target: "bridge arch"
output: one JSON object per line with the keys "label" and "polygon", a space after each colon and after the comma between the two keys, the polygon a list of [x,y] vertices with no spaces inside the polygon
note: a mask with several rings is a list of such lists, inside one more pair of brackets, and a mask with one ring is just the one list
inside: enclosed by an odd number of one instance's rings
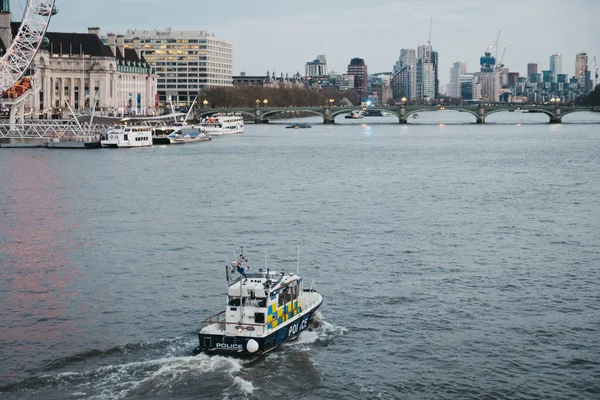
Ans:
{"label": "bridge arch", "polygon": [[270,110],[261,114],[261,119],[266,119],[266,117],[280,113],[289,111],[302,112],[313,114],[317,116],[319,116],[323,118],[325,117],[324,113],[315,110],[299,108],[288,109],[284,108],[285,109]]}
{"label": "bridge arch", "polygon": [[573,108],[566,107],[561,109],[560,108],[562,117],[566,116],[567,115],[579,112],[591,112],[600,113],[600,108],[596,107],[582,108],[573,109]]}
{"label": "bridge arch", "polygon": [[[336,117],[343,114],[349,114],[355,111],[360,111],[361,107],[358,106],[353,108],[349,107],[341,109],[332,109],[330,116],[332,120]],[[369,110],[382,111],[391,114],[400,119],[400,114],[396,109],[392,109],[384,107],[370,107]]]}
{"label": "bridge arch", "polygon": [[[551,121],[555,119],[556,118],[554,112],[542,108],[534,110],[534,112],[530,112],[533,110],[529,110],[527,111],[533,114],[534,113],[542,113],[548,115]],[[485,114],[484,115],[484,119],[488,117],[490,115],[503,112],[509,112],[512,110],[508,109],[493,109],[491,110],[486,110]]]}
{"label": "bridge arch", "polygon": [[196,115],[197,119],[201,119],[204,117],[219,113],[227,113],[231,114],[231,113],[247,115],[253,117],[254,119],[255,115],[255,114],[246,110],[242,110],[222,109],[223,110],[217,109],[214,109],[210,110],[205,110],[199,111]]}
{"label": "bridge arch", "polygon": [[[410,116],[414,115],[415,114],[427,112],[435,112],[441,110],[438,108],[434,108],[431,107],[427,108],[423,108],[411,109],[406,111],[405,117],[408,121]],[[449,111],[453,111],[465,113],[473,115],[476,119],[477,121],[478,117],[478,113],[477,110],[470,109],[464,108],[453,108],[446,110]]]}

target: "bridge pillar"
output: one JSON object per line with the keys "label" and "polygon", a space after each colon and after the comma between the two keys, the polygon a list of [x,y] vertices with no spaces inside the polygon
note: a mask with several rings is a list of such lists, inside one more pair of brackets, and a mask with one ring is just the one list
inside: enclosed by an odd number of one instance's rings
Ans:
{"label": "bridge pillar", "polygon": [[478,109],[477,125],[478,124],[484,124],[485,122],[485,110],[484,106],[480,103]]}
{"label": "bridge pillar", "polygon": [[263,123],[261,116],[261,113],[259,108],[257,108],[256,107],[254,115],[255,113],[254,120],[255,124],[258,124]]}
{"label": "bridge pillar", "polygon": [[400,114],[399,123],[402,124],[407,124],[406,112],[406,108],[403,102],[400,107],[400,109],[399,116]]}
{"label": "bridge pillar", "polygon": [[554,112],[554,116],[552,118],[551,116],[550,123],[553,124],[560,124],[562,119],[562,116],[561,111],[559,107],[557,107]]}
{"label": "bridge pillar", "polygon": [[334,118],[332,118],[331,113],[330,107],[329,106],[325,106],[323,112],[324,110],[324,124],[334,124]]}

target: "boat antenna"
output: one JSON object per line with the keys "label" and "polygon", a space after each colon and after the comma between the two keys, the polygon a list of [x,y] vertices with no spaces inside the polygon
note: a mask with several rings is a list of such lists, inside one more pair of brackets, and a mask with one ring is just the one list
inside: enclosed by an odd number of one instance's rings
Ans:
{"label": "boat antenna", "polygon": [[[227,255],[225,255],[226,265],[226,278],[229,285],[230,279],[230,272],[231,264],[229,260]],[[233,270],[231,270],[231,273],[233,273]]]}
{"label": "boat antenna", "polygon": [[268,269],[267,258],[267,250],[266,248],[264,249],[265,253],[265,269]]}
{"label": "boat antenna", "polygon": [[300,246],[298,243],[297,252],[297,271],[296,273],[298,276],[299,272],[299,258],[300,250]]}

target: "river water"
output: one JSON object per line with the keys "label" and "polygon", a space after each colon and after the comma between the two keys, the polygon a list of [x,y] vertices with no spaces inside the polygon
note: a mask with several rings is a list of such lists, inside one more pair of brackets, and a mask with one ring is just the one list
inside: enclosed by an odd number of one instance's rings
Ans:
{"label": "river water", "polygon": [[[285,129],[283,125],[247,125],[245,135],[216,138],[207,143],[137,149],[93,150],[4,149],[0,150],[0,399],[114,399],[118,398],[229,399],[412,399],[471,398],[508,399],[600,399],[600,124],[548,124],[546,116],[509,113],[490,116],[487,126],[457,124],[472,116],[439,112],[400,126],[385,118],[366,118],[357,122],[338,119],[338,126],[313,125],[313,129]],[[217,356],[191,356],[202,319],[224,308],[226,285],[222,266],[241,245],[253,265],[264,266],[266,252],[270,267],[285,271],[296,267],[296,246],[300,245],[300,271],[308,283],[314,278],[325,300],[313,327],[297,341],[254,361]],[[600,122],[597,113],[565,116],[565,122]]]}

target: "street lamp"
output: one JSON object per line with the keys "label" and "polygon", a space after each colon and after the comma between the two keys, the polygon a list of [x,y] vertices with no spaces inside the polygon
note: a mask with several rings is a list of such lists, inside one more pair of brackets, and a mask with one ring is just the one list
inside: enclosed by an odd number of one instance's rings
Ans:
{"label": "street lamp", "polygon": [[330,97],[329,102],[330,107],[332,107],[335,100],[332,98],[331,99]]}
{"label": "street lamp", "polygon": [[258,108],[260,104],[260,100],[258,99],[257,98],[255,102],[256,104],[257,109]]}
{"label": "street lamp", "polygon": [[203,101],[204,108],[205,107],[206,108],[208,104],[208,102],[205,98]]}
{"label": "street lamp", "polygon": [[263,101],[265,107],[267,107],[268,101],[269,100],[265,99]]}
{"label": "street lamp", "polygon": [[407,99],[406,97],[402,97],[401,101],[403,105],[406,103]]}

